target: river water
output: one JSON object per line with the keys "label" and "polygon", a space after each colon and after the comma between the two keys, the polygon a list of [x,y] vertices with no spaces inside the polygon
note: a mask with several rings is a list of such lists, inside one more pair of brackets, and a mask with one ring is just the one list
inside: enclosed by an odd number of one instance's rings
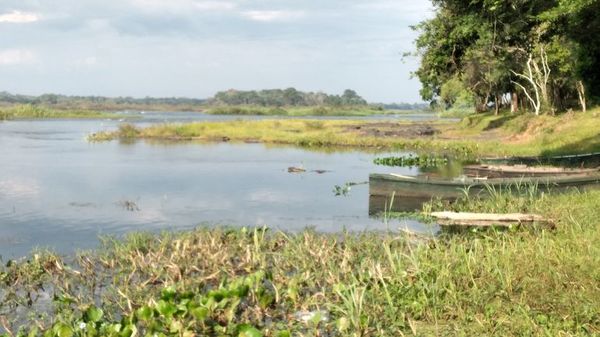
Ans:
{"label": "river water", "polygon": [[[192,143],[158,144],[141,141],[129,145],[117,142],[89,143],[84,139],[88,133],[116,128],[120,121],[96,120],[38,120],[0,122],[0,254],[4,260],[25,255],[37,246],[68,254],[80,249],[96,247],[98,235],[120,235],[132,231],[152,231],[190,229],[199,225],[212,226],[267,226],[288,231],[298,231],[308,227],[325,232],[403,229],[425,232],[433,230],[427,226],[411,220],[386,221],[369,216],[368,185],[354,185],[347,195],[336,196],[333,189],[348,182],[366,182],[370,173],[385,173],[418,174],[417,169],[378,167],[371,162],[378,155],[353,151],[316,152],[292,147],[277,147],[260,144],[198,144]],[[195,113],[146,113],[133,122],[142,125],[167,122],[234,119],[239,117],[206,115]],[[308,172],[296,174],[288,173],[289,166],[304,167]],[[427,116],[414,115],[414,119],[421,119]],[[390,119],[386,116],[369,119]],[[312,170],[326,170],[321,174]]]}

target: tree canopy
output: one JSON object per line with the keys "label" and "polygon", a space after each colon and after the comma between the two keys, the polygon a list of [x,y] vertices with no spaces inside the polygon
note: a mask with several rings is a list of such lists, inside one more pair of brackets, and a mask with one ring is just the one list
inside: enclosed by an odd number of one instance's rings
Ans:
{"label": "tree canopy", "polygon": [[421,58],[420,68],[414,73],[422,83],[421,95],[423,99],[448,107],[469,96],[476,111],[484,111],[491,107],[512,106],[513,110],[525,108],[539,113],[546,111],[551,112],[578,107],[585,109],[587,102],[600,100],[600,14],[600,0],[432,0],[436,10],[436,16],[414,27],[420,34],[416,41],[417,53]]}

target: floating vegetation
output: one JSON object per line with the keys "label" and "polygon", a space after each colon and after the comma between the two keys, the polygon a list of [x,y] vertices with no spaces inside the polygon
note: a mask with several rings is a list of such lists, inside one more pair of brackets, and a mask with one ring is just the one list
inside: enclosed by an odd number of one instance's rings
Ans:
{"label": "floating vegetation", "polygon": [[334,185],[333,193],[337,196],[348,196],[353,186],[364,185],[366,185],[370,183],[368,182],[348,182],[341,186],[339,185]]}
{"label": "floating vegetation", "polygon": [[299,167],[288,167],[288,173],[305,173],[306,171],[306,169]]}
{"label": "floating vegetation", "polygon": [[308,170],[302,167],[288,167],[288,170],[287,168],[288,173],[304,173],[309,172],[319,174],[319,175],[324,174],[331,171],[320,169],[312,170]]}
{"label": "floating vegetation", "polygon": [[[46,330],[43,336],[54,337],[77,336],[85,337],[106,336],[123,337],[138,336],[187,336],[208,335],[250,337],[262,337],[263,333],[251,324],[235,322],[249,320],[253,317],[237,318],[247,307],[254,307],[258,310],[271,306],[276,297],[265,285],[269,285],[266,272],[256,272],[249,275],[228,280],[224,279],[218,287],[206,291],[179,290],[174,286],[169,286],[162,289],[159,296],[134,310],[129,310],[119,317],[112,317],[101,308],[94,305],[85,305],[79,308],[72,305],[75,299],[67,296],[58,297],[55,301],[63,304],[59,320]],[[39,336],[39,327],[33,327],[25,333],[23,329],[17,336]],[[288,331],[276,331],[275,336],[285,336]],[[0,336],[14,336],[5,334]],[[127,297],[122,291],[122,296]]]}
{"label": "floating vegetation", "polygon": [[135,201],[129,200],[123,200],[116,203],[124,209],[131,212],[140,211],[140,209],[138,205]]}
{"label": "floating vegetation", "polygon": [[431,167],[435,167],[447,165],[449,161],[447,157],[444,157],[432,155],[427,155],[417,156],[410,154],[411,155],[396,157],[388,157],[378,158],[374,159],[374,164],[383,166],[398,167],[419,167],[424,168]]}

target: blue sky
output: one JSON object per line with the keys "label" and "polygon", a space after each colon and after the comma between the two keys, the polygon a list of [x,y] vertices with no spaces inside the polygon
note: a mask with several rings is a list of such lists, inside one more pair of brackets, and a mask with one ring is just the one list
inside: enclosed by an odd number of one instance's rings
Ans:
{"label": "blue sky", "polygon": [[352,88],[372,102],[420,102],[418,81],[410,78],[410,72],[416,70],[418,59],[403,59],[401,53],[412,51],[415,33],[408,27],[432,16],[430,0],[310,0],[29,0],[1,0],[0,8],[0,91],[28,94],[55,93],[78,95],[130,96],[182,96],[203,98],[225,89],[258,89],[295,87],[301,90],[340,93],[347,88]]}

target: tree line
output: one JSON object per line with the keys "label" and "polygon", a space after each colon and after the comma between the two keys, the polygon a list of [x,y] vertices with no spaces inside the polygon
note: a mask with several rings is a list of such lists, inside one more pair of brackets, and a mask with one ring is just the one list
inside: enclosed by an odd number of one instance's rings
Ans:
{"label": "tree line", "polygon": [[87,106],[87,105],[100,106],[139,105],[146,105],[150,106],[155,105],[198,105],[203,104],[207,101],[203,99],[185,98],[173,97],[161,98],[143,97],[145,98],[122,97],[86,96],[72,96],[53,94],[45,94],[38,96],[34,96],[13,94],[6,92],[0,92],[0,103],[9,104],[26,104],[50,106],[68,107]]}
{"label": "tree line", "polygon": [[349,89],[345,90],[342,95],[331,95],[320,92],[303,92],[290,87],[286,89],[275,89],[255,91],[248,91],[232,90],[218,92],[210,102],[211,104],[222,105],[245,105],[268,106],[329,106],[368,105],[367,101],[357,94],[356,91]]}
{"label": "tree line", "polygon": [[423,99],[445,108],[461,105],[472,106],[478,113],[494,108],[497,114],[503,107],[512,111],[525,110],[539,113],[553,113],[570,109],[586,110],[589,105],[600,102],[600,0],[432,0],[436,16],[414,27],[419,33],[416,43],[417,53],[421,58],[420,68],[414,74],[422,83],[421,95]]}

